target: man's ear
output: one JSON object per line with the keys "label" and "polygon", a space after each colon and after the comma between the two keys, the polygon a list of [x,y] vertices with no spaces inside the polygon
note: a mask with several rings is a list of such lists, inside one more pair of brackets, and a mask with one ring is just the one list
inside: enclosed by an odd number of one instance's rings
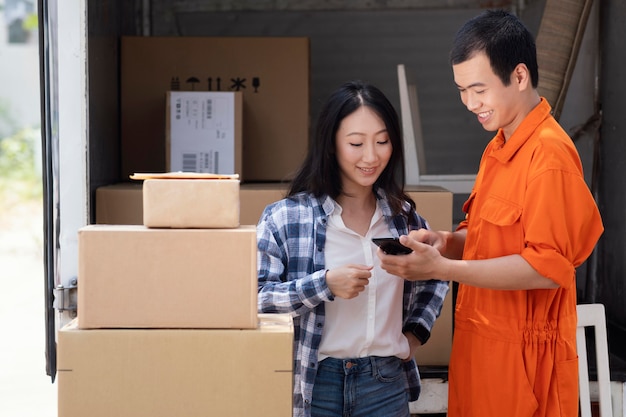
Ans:
{"label": "man's ear", "polygon": [[530,74],[528,69],[526,65],[520,62],[515,68],[512,75],[514,84],[517,85],[520,90],[526,89],[530,83]]}

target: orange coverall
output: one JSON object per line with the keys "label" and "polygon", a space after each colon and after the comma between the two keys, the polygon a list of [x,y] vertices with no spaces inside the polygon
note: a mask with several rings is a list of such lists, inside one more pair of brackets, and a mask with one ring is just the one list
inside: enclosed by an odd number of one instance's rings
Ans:
{"label": "orange coverall", "polygon": [[464,206],[466,218],[457,229],[467,228],[463,259],[476,260],[519,254],[540,274],[556,282],[560,288],[535,290],[491,290],[460,284],[455,313],[455,330],[449,372],[449,417],[504,417],[577,416],[578,402],[576,335],[576,285],[575,270],[591,253],[603,230],[600,214],[584,179],[579,155],[572,141],[550,114],[550,105],[542,98],[540,103],[525,119],[506,143],[500,130],[483,152],[474,189]]}

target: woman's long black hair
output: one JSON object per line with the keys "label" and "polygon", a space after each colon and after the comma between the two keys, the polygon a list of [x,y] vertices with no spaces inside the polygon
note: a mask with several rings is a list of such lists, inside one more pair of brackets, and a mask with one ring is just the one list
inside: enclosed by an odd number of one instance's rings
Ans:
{"label": "woman's long black hair", "polygon": [[319,116],[314,139],[310,145],[306,158],[292,182],[288,196],[301,192],[308,192],[317,197],[327,195],[335,199],[342,193],[341,177],[336,155],[336,135],[342,120],[362,106],[367,106],[372,110],[384,121],[392,146],[392,152],[389,162],[373,186],[374,191],[380,189],[386,193],[393,214],[401,214],[403,201],[408,201],[413,209],[416,203],[404,192],[405,176],[402,133],[398,116],[393,106],[382,92],[375,86],[358,81],[351,81],[344,84],[331,94]]}

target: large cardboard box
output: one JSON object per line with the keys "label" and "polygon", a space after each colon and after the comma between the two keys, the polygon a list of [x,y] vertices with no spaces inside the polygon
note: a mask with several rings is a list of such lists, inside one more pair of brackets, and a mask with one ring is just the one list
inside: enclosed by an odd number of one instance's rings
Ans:
{"label": "large cardboard box", "polygon": [[240,224],[239,180],[231,179],[148,179],[143,182],[143,224],[148,227],[163,228],[237,228]]}
{"label": "large cardboard box", "polygon": [[[134,183],[120,183],[99,187],[96,191],[96,224],[126,224],[143,225],[143,202],[142,181]],[[240,217],[240,225],[257,225],[264,208],[269,204],[285,197],[289,185],[278,183],[245,183],[240,185],[239,197]]]}
{"label": "large cardboard box", "polygon": [[266,183],[264,184],[241,184],[240,189],[240,213],[242,224],[257,224],[263,211],[267,205],[285,198],[289,185],[284,183],[280,183],[270,184]]}
{"label": "large cardboard box", "polygon": [[228,175],[241,173],[242,169],[242,92],[176,91],[168,91],[166,97],[166,171],[211,173]]}
{"label": "large cardboard box", "polygon": [[257,326],[257,297],[256,226],[244,226],[234,229],[151,229],[144,226],[122,225],[88,225],[78,231],[78,319],[80,328],[252,328]]}
{"label": "large cardboard box", "polygon": [[139,225],[143,224],[143,208],[142,185],[140,182],[126,182],[97,187],[95,194],[95,222],[98,224],[134,224]]}
{"label": "large cardboard box", "polygon": [[74,322],[58,331],[57,363],[58,413],[59,417],[158,417],[257,416],[290,417],[292,412],[293,326],[291,316],[261,314],[258,328],[250,330],[131,329],[79,330]]}
{"label": "large cardboard box", "polygon": [[[415,356],[418,365],[429,366],[448,366],[451,350],[453,327],[453,306],[452,287],[449,292],[444,302],[441,314],[437,320],[427,343],[418,349]],[[452,227],[452,202],[453,194],[449,191],[440,187],[430,186],[408,186],[406,190],[416,203],[417,212],[428,221],[431,230],[445,230],[450,231]]]}
{"label": "large cardboard box", "polygon": [[165,172],[165,91],[240,91],[243,95],[243,168],[240,174],[242,181],[280,181],[292,176],[303,160],[308,146],[309,102],[309,38],[271,37],[122,37],[121,46],[121,177],[125,178],[136,172]]}

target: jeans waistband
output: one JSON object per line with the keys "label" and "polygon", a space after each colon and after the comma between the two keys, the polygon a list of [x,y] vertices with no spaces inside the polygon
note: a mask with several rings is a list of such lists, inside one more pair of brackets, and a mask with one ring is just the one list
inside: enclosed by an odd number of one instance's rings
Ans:
{"label": "jeans waistband", "polygon": [[393,363],[395,361],[402,361],[397,357],[394,356],[388,357],[368,356],[370,357],[353,358],[341,359],[329,357],[324,359],[319,363],[318,370],[323,369],[330,372],[344,373],[369,373],[377,368],[389,363]]}

